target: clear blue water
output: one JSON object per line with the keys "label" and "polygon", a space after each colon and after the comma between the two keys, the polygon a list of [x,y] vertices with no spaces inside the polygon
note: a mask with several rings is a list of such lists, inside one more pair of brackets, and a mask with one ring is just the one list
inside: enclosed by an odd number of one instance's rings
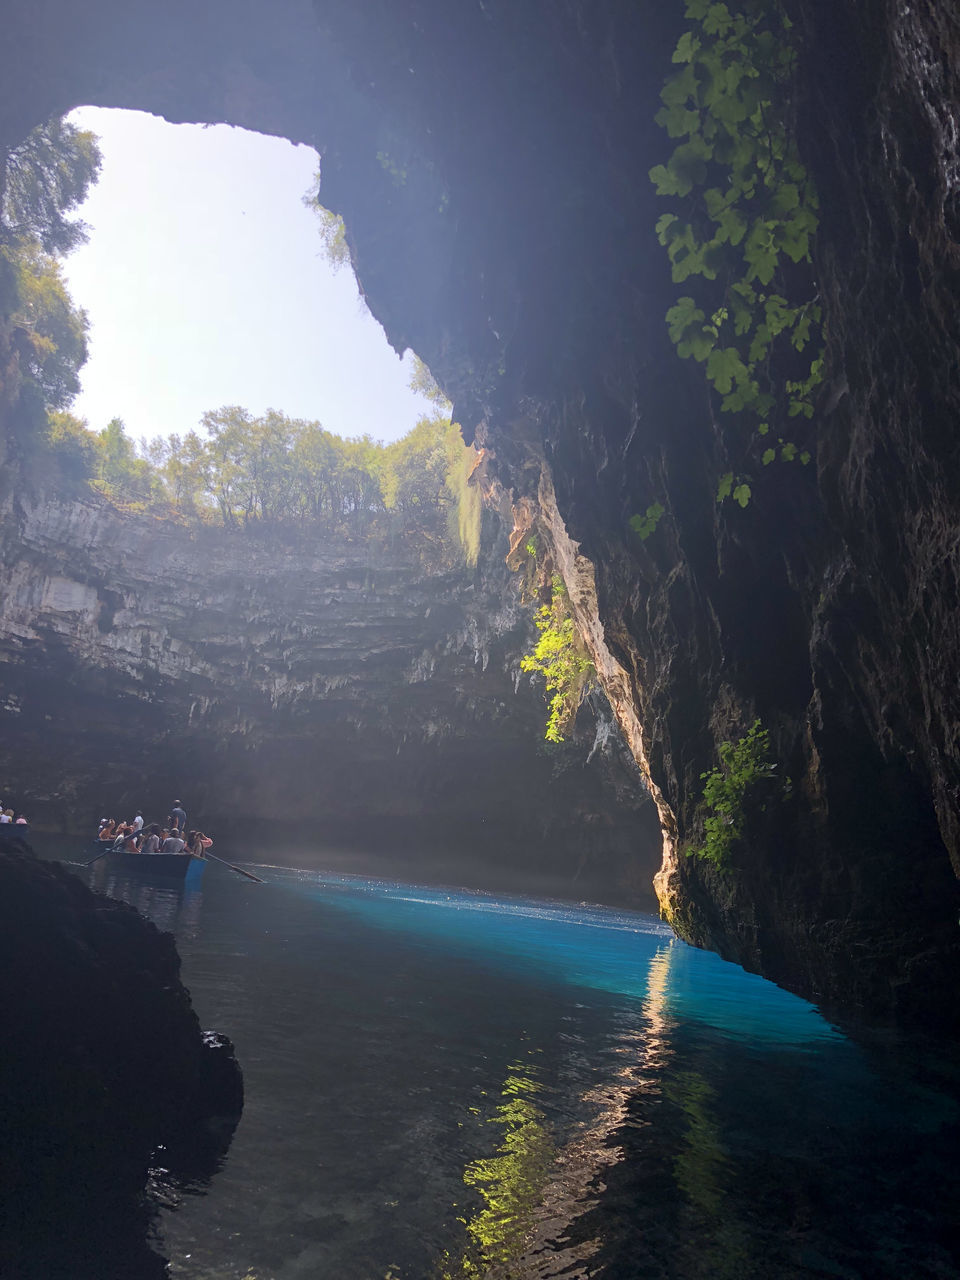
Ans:
{"label": "clear blue water", "polygon": [[231,1036],[245,1074],[246,1108],[222,1168],[207,1185],[164,1192],[153,1246],[169,1260],[171,1276],[197,1280],[441,1280],[445,1277],[856,1277],[901,1279],[958,1276],[958,1088],[952,1063],[941,1052],[877,1033],[851,1040],[811,1006],[731,964],[679,942],[652,916],[614,910],[270,868],[253,868],[269,883],[257,886],[211,863],[197,892],[146,886],[90,869],[92,885],[129,901],[177,937],[186,982],[203,1026]]}

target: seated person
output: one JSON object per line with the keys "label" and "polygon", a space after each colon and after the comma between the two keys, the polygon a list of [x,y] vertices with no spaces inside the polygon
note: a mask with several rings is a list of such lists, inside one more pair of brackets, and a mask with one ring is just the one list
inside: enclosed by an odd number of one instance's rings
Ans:
{"label": "seated person", "polygon": [[115,822],[112,818],[108,818],[103,823],[98,834],[98,839],[102,842],[107,843],[111,843],[114,839],[116,835],[116,826]]}
{"label": "seated person", "polygon": [[157,824],[152,824],[146,828],[141,847],[141,853],[148,854],[154,854],[159,852],[161,844],[159,830]]}
{"label": "seated person", "polygon": [[139,853],[140,849],[137,831],[129,829],[125,835],[121,845],[121,849],[126,852]]}
{"label": "seated person", "polygon": [[177,834],[176,827],[163,842],[161,848],[161,853],[181,853],[184,848],[184,841]]}

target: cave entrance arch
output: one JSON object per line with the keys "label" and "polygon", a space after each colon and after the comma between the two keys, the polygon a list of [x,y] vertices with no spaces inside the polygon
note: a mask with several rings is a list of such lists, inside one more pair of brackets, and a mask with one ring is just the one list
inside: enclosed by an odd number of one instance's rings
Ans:
{"label": "cave entrance arch", "polygon": [[[549,0],[522,6],[499,0],[449,6],[448,0],[350,4],[343,0],[210,0],[202,6],[177,0],[160,9],[140,0],[101,0],[84,13],[64,0],[42,0],[10,18],[0,59],[0,146],[21,140],[37,123],[82,104],[147,111],[172,122],[225,123],[310,145],[322,158],[324,203],[348,223],[360,288],[395,349],[413,348],[456,399],[455,412],[469,440],[476,425],[497,432],[498,459],[523,486],[536,486],[535,469],[524,466],[535,431],[519,422],[522,404],[546,403],[587,336],[585,365],[621,348],[620,320],[643,304],[637,346],[655,356],[667,348],[661,306],[643,295],[648,276],[656,284],[667,271],[660,259],[639,248],[633,228],[655,222],[653,191],[623,178],[646,172],[660,80],[674,42],[673,17],[664,29],[653,28],[649,14],[609,5],[591,26],[575,6],[560,10]],[[581,268],[585,250],[599,247],[600,288]],[[591,290],[603,296],[602,307],[591,304]],[[603,408],[614,403],[600,385]]]}
{"label": "cave entrance arch", "polygon": [[[309,145],[323,157],[325,203],[346,217],[357,244],[371,246],[356,257],[360,285],[395,349],[415,348],[433,369],[440,344],[434,339],[431,354],[413,339],[425,316],[436,322],[444,287],[443,270],[449,261],[449,227],[444,228],[444,193],[431,163],[420,157],[414,182],[407,131],[397,112],[378,98],[376,78],[367,78],[349,44],[363,38],[351,5],[313,6],[309,0],[249,1],[239,6],[218,1],[200,6],[179,2],[157,8],[144,3],[96,3],[82,12],[62,0],[20,7],[9,21],[0,64],[0,147],[14,145],[40,122],[81,105],[141,110],[175,123],[223,123]],[[389,274],[378,254],[389,253]]]}
{"label": "cave entrance arch", "polygon": [[313,209],[319,160],[315,150],[232,126],[176,125],[139,111],[82,107],[66,117],[71,126],[89,130],[98,138],[104,164],[78,215],[90,227],[86,242],[65,256],[62,267],[71,295],[92,322],[88,358],[82,367],[80,396],[69,409],[97,430],[118,416],[131,436],[153,441],[200,430],[206,414],[237,404],[258,419],[272,409],[290,419],[317,422],[343,440],[363,436],[390,442],[408,434],[427,413],[427,401],[409,385],[416,371],[414,352],[401,362],[359,296],[352,268],[325,249],[336,225]]}

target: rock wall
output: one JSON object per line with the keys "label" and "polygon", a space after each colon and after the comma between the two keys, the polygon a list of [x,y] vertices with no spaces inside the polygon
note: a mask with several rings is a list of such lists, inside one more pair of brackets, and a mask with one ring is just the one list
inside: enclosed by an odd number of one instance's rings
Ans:
{"label": "rock wall", "polygon": [[[828,335],[829,395],[821,406],[816,471],[770,479],[743,513],[714,501],[727,450],[696,369],[675,359],[662,319],[676,293],[651,229],[660,211],[646,175],[666,146],[653,121],[680,11],[618,3],[410,0],[204,7],[203,14],[149,7],[97,5],[81,14],[50,0],[17,16],[12,43],[21,63],[3,79],[13,137],[51,111],[81,102],[140,106],[179,119],[223,119],[313,142],[323,151],[324,201],[345,215],[364,294],[398,347],[411,343],[442,381],[514,501],[552,492],[553,552],[594,583],[578,607],[640,766],[653,780],[667,843],[658,891],[678,931],[811,996],[871,1010],[950,1019],[957,1017],[958,707],[956,418],[958,402],[957,35],[943,6],[886,0],[796,0],[793,9],[807,49],[801,71],[801,149],[822,195],[817,265]],[[699,837],[700,774],[759,714],[795,790],[768,829],[757,828],[734,870],[722,876],[674,851]],[[656,537],[642,544],[628,532],[629,517],[657,499],[667,508]]]}
{"label": "rock wall", "polygon": [[127,905],[96,895],[62,868],[36,862],[21,840],[0,838],[0,1002],[4,1048],[0,1058],[3,1219],[0,1223],[0,1270],[21,1280],[166,1276],[166,1265],[146,1244],[151,1215],[142,1195],[159,1147],[165,1169],[154,1173],[155,1186],[200,1185],[215,1173],[227,1149],[243,1104],[242,1076],[226,1038],[201,1031],[180,977],[172,935],[161,933]]}
{"label": "rock wall", "polygon": [[399,861],[418,855],[426,868],[470,869],[481,881],[497,867],[546,876],[555,890],[648,896],[656,861],[655,823],[638,772],[599,702],[599,720],[584,707],[577,740],[555,747],[542,741],[546,710],[541,683],[519,672],[519,656],[530,643],[531,622],[501,555],[491,557],[491,576],[463,569],[432,570],[402,543],[333,540],[305,531],[228,531],[124,513],[102,499],[28,498],[21,492],[0,537],[0,669],[3,673],[4,786],[36,824],[81,833],[110,813],[164,816],[175,796],[184,802],[191,822],[215,832],[222,856],[323,858],[333,849],[387,852]]}

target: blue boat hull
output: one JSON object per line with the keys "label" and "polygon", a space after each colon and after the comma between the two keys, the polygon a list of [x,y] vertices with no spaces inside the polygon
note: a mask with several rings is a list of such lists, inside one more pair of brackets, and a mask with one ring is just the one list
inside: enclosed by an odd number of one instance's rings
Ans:
{"label": "blue boat hull", "polygon": [[175,880],[194,884],[201,879],[206,864],[204,859],[184,854],[142,854],[120,851],[110,851],[101,860],[112,870],[141,878]]}

